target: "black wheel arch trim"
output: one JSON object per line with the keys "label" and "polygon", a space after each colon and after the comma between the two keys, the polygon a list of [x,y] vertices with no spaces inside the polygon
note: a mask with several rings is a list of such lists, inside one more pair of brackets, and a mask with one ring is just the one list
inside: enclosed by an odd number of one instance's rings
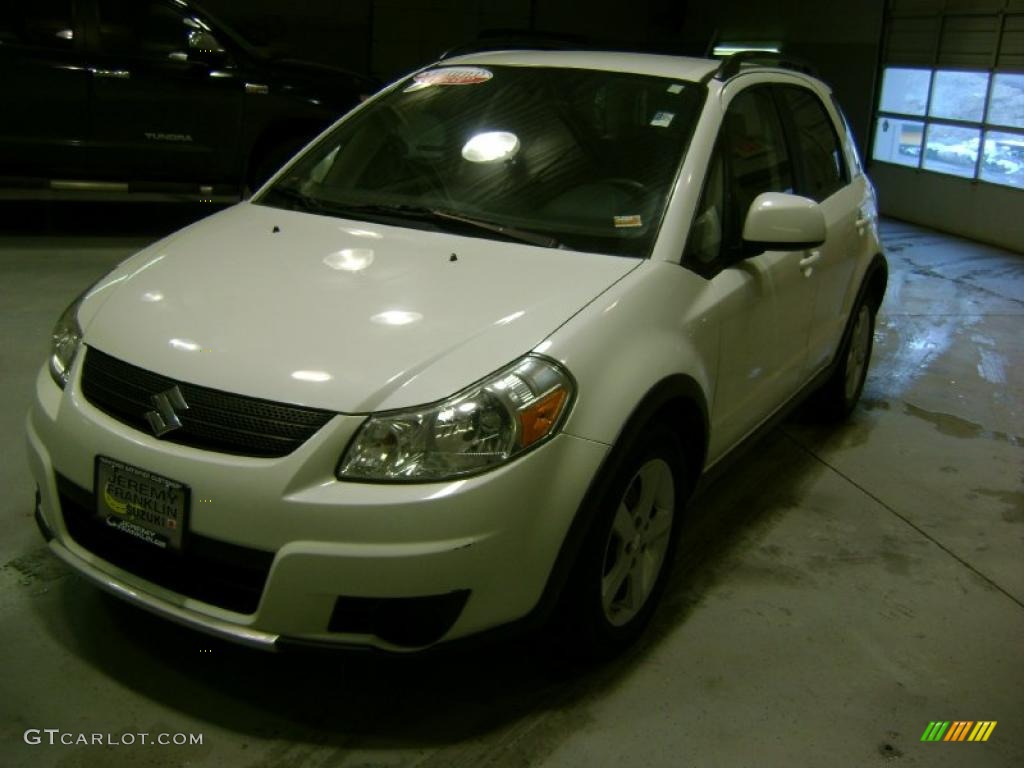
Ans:
{"label": "black wheel arch trim", "polygon": [[877,302],[874,307],[876,314],[883,300],[887,288],[888,278],[888,262],[882,253],[876,253],[866,270],[859,289],[857,298],[858,302],[862,299],[866,292],[871,289],[877,279],[881,281]]}
{"label": "black wheel arch trim", "polygon": [[855,310],[873,289],[877,281],[882,281],[878,290],[878,295],[873,304],[873,310],[876,315],[883,301],[888,281],[888,265],[884,256],[879,252],[872,259],[861,280],[856,297],[850,308],[850,314],[845,325],[841,339],[829,368],[830,370],[839,364],[839,354],[844,348],[853,331]]}
{"label": "black wheel arch trim", "polygon": [[[598,500],[606,493],[608,484],[614,476],[641,434],[662,412],[679,407],[687,409],[683,423],[670,427],[680,438],[681,445],[693,472],[689,490],[693,490],[705,460],[708,437],[708,413],[704,391],[694,378],[683,374],[674,374],[663,379],[653,386],[633,410],[592,480],[577,510],[557,556],[540,599],[532,611],[518,622],[530,626],[537,626],[547,621],[556,606],[569,577],[594,518]],[[693,418],[699,419],[699,440],[687,440],[685,433],[686,424]]]}

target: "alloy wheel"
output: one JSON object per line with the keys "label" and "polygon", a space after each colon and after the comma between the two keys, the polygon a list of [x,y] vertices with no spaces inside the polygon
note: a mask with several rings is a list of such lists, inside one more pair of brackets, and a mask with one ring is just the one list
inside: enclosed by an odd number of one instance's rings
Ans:
{"label": "alloy wheel", "polygon": [[614,626],[625,626],[642,610],[658,581],[669,545],[675,508],[675,484],[672,470],[662,458],[652,458],[641,466],[628,483],[616,510],[605,546],[601,584],[601,598],[605,619]]}
{"label": "alloy wheel", "polygon": [[846,370],[844,394],[847,401],[853,400],[856,396],[865,372],[870,351],[871,333],[871,324],[870,309],[866,304],[862,304],[859,309],[857,320],[852,333],[846,364]]}

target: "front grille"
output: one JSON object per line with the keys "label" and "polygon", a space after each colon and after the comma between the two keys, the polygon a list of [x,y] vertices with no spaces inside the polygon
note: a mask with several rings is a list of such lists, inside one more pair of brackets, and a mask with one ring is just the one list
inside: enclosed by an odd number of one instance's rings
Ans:
{"label": "front grille", "polygon": [[96,504],[93,494],[58,474],[56,478],[64,524],[71,538],[80,546],[108,562],[148,581],[175,592],[235,612],[250,614],[256,612],[275,553],[238,546],[189,532],[180,552],[169,552],[137,540],[105,525],[95,513]]}
{"label": "front grille", "polygon": [[163,435],[161,439],[188,446],[230,454],[261,457],[279,457],[294,451],[334,416],[332,412],[300,406],[276,403],[182,382],[131,365],[93,348],[87,348],[81,382],[84,397],[94,406],[108,415],[138,430],[153,434],[145,414],[155,409],[151,397],[177,385],[189,408],[176,411],[183,426]]}

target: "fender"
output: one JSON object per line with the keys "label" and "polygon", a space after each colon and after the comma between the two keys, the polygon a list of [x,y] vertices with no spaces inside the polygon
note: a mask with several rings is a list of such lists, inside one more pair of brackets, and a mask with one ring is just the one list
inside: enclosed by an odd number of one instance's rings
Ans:
{"label": "fender", "polygon": [[[707,402],[703,392],[695,379],[683,374],[674,374],[655,384],[634,409],[619,433],[611,450],[602,463],[580,505],[565,537],[540,599],[534,609],[519,622],[530,627],[542,624],[548,619],[556,606],[591,525],[598,502],[606,492],[608,482],[616,473],[631,447],[648,424],[663,418],[675,422],[668,426],[678,435],[690,465],[690,494],[695,486],[705,460],[709,433]],[[685,429],[699,427],[699,433],[690,437]]]}

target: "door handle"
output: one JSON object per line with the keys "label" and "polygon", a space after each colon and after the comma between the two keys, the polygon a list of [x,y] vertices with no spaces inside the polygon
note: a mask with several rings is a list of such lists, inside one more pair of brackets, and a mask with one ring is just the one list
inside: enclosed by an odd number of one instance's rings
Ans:
{"label": "door handle", "polygon": [[101,78],[124,79],[130,78],[131,74],[129,70],[115,69],[109,69],[91,68],[90,70],[94,77]]}
{"label": "door handle", "polygon": [[821,251],[816,250],[800,260],[799,263],[800,268],[805,270],[809,268],[820,260],[822,256]]}

